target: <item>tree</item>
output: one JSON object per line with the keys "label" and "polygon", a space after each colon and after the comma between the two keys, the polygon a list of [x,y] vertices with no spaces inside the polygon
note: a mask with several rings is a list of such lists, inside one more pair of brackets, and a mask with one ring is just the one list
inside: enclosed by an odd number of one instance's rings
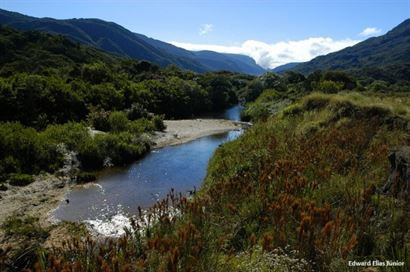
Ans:
{"label": "tree", "polygon": [[311,91],[315,89],[322,78],[323,75],[321,70],[317,70],[310,74],[309,74],[304,83],[306,90]]}
{"label": "tree", "polygon": [[95,84],[111,81],[111,73],[108,68],[104,63],[100,62],[95,62],[97,63],[85,64],[83,65],[82,72],[82,78],[85,80]]}
{"label": "tree", "polygon": [[199,81],[200,85],[208,92],[211,103],[214,110],[219,110],[223,109],[229,105],[232,100],[231,96],[234,95],[230,92],[233,88],[232,85],[228,79],[227,75],[222,74],[206,73]]}
{"label": "tree", "polygon": [[129,120],[136,120],[141,118],[145,118],[148,116],[148,112],[141,104],[137,103],[133,103],[131,106],[131,108],[127,110],[127,116]]}
{"label": "tree", "polygon": [[263,92],[264,88],[263,82],[258,78],[257,78],[248,83],[246,87],[240,90],[240,99],[245,101],[246,102],[254,101],[259,95]]}
{"label": "tree", "polygon": [[280,92],[285,92],[287,89],[286,85],[283,78],[277,74],[272,72],[268,72],[270,73],[266,73],[262,78],[264,89],[272,89],[276,90]]}
{"label": "tree", "polygon": [[298,72],[292,71],[286,71],[284,77],[285,79],[288,83],[293,84],[299,83],[305,81],[306,79],[304,75]]}
{"label": "tree", "polygon": [[327,81],[331,81],[343,83],[343,85],[342,89],[344,89],[351,90],[355,88],[357,84],[356,83],[355,79],[354,79],[348,74],[344,72],[340,71],[328,71],[324,74],[323,79]]}

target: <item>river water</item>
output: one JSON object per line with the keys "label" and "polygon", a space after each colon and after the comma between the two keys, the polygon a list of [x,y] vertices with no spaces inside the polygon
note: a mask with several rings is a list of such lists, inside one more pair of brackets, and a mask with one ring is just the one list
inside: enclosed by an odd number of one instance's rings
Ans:
{"label": "river water", "polygon": [[[73,189],[66,197],[70,202],[63,201],[53,213],[52,218],[59,220],[88,222],[94,225],[100,225],[106,222],[121,221],[126,217],[136,214],[138,206],[145,208],[152,206],[156,201],[166,196],[172,188],[177,192],[185,194],[189,191],[200,188],[206,173],[209,160],[218,146],[224,142],[233,140],[240,135],[242,131],[231,131],[222,134],[203,137],[187,143],[153,150],[143,158],[126,167],[109,169],[102,172],[99,176],[95,185]],[[240,106],[235,106],[222,113],[212,116],[239,121]]]}

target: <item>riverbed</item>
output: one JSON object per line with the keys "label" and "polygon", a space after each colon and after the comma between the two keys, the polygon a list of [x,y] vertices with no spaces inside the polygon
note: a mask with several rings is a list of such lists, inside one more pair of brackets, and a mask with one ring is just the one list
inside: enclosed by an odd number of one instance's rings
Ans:
{"label": "riverbed", "polygon": [[[149,208],[173,189],[178,193],[187,194],[191,191],[199,189],[205,176],[209,160],[218,146],[239,137],[243,130],[233,127],[233,130],[203,137],[181,144],[162,147],[153,150],[143,158],[126,167],[108,169],[100,173],[96,182],[87,186],[75,187],[65,196],[69,201],[62,201],[56,210],[52,213],[52,217],[57,220],[87,222],[98,232],[105,235],[114,234],[113,229],[120,228],[127,223],[126,217],[136,214],[138,207]],[[240,107],[236,106],[214,117],[224,117],[233,120],[239,120]]]}

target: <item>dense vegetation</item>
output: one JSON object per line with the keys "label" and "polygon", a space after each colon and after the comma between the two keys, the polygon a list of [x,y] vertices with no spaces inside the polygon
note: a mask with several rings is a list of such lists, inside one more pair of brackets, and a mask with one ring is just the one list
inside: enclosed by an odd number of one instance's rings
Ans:
{"label": "dense vegetation", "polygon": [[[212,110],[216,111],[221,110],[237,102],[237,90],[241,89],[252,77],[229,73],[209,73],[200,75],[187,71],[183,71],[173,66],[163,69],[147,62],[123,59],[112,56],[91,48],[82,46],[63,37],[35,32],[21,32],[1,26],[0,31],[0,132],[0,181],[6,181],[12,173],[37,174],[41,171],[55,171],[64,164],[64,154],[71,150],[77,154],[83,169],[97,169],[105,165],[121,165],[138,158],[149,149],[149,142],[144,133],[165,129],[162,118],[176,118],[189,117]],[[87,127],[91,127],[104,132],[93,135]]]}
{"label": "dense vegetation", "polygon": [[410,93],[410,84],[402,81],[399,83],[391,84],[387,82],[368,77],[357,79],[354,74],[348,73],[341,71],[331,71],[323,72],[319,70],[306,76],[298,72],[290,71],[286,72],[281,76],[271,73],[266,74],[253,80],[244,88],[240,90],[239,95],[240,99],[248,102],[242,114],[242,119],[247,120],[254,120],[265,119],[277,113],[281,108],[294,102],[313,91],[317,91],[327,94],[334,94],[344,90],[354,91],[362,93],[369,93],[380,96],[388,94],[396,95],[400,93],[403,97]]}
{"label": "dense vegetation", "polygon": [[[324,271],[334,272],[357,271],[346,264],[350,260],[402,260],[406,265],[393,268],[380,267],[380,271],[407,271],[410,260],[409,218],[408,200],[399,194],[383,193],[381,189],[389,176],[389,150],[393,147],[409,144],[410,101],[407,83],[399,80],[381,83],[374,77],[365,78],[339,71],[316,72],[306,75],[290,71],[281,76],[269,73],[257,78],[227,73],[215,73],[199,75],[172,67],[161,69],[148,63],[118,59],[59,37],[29,32],[24,33],[2,28],[2,44],[8,44],[6,53],[1,65],[1,105],[16,112],[21,109],[25,114],[11,114],[7,111],[0,129],[1,171],[9,180],[19,186],[33,181],[27,174],[59,169],[64,161],[62,149],[74,151],[85,169],[94,169],[106,164],[122,164],[142,154],[149,147],[143,133],[163,128],[160,113],[169,118],[183,117],[212,109],[221,109],[239,100],[247,104],[242,117],[255,123],[243,136],[218,148],[210,163],[204,187],[190,199],[171,190],[168,196],[148,211],[141,211],[132,220],[132,226],[122,238],[96,242],[80,227],[74,226],[72,237],[51,249],[45,249],[42,245],[49,233],[33,218],[9,218],[1,227],[7,236],[15,236],[27,242],[20,249],[0,251],[0,269],[21,270],[26,267],[36,271]],[[54,60],[46,65],[29,65],[43,60]],[[103,132],[90,134],[88,126],[92,126]],[[48,110],[57,102],[63,111]],[[26,53],[33,47],[36,54]]]}
{"label": "dense vegetation", "polygon": [[[146,213],[141,212],[133,222],[131,230],[122,238],[99,243],[91,240],[77,238],[64,242],[63,246],[51,252],[42,251],[35,267],[39,270],[97,271],[164,271],[357,271],[347,266],[347,260],[397,260],[410,263],[409,216],[407,200],[396,195],[382,194],[380,190],[389,175],[388,153],[391,147],[407,144],[408,138],[407,126],[410,119],[410,100],[406,94],[390,94],[360,93],[346,90],[335,94],[312,93],[287,106],[282,106],[273,116],[255,117],[256,124],[237,140],[226,144],[219,148],[210,163],[204,188],[191,200],[172,192],[166,198]],[[265,90],[258,99],[262,100],[281,91]],[[396,267],[394,271],[406,271],[405,267]],[[380,271],[393,271],[382,267]]]}
{"label": "dense vegetation", "polygon": [[[387,89],[374,90],[371,85],[365,86],[350,75],[342,72],[331,71],[324,73],[317,72],[306,77],[293,71],[282,76],[268,74],[252,80],[237,93],[240,99],[248,102],[243,115],[255,123],[242,137],[219,148],[210,163],[204,187],[194,198],[188,199],[171,191],[167,198],[148,211],[141,211],[133,220],[132,227],[123,238],[98,242],[91,239],[72,238],[50,251],[42,249],[39,245],[32,251],[31,260],[36,259],[35,269],[42,271],[52,270],[83,271],[151,271],[325,271],[339,272],[356,270],[347,266],[347,260],[397,260],[409,263],[409,223],[408,200],[397,195],[380,192],[389,174],[388,154],[391,147],[408,144],[408,125],[410,118],[410,101],[407,93],[393,92]],[[26,231],[21,222],[12,218],[2,227],[10,233]],[[115,119],[127,119],[116,111]],[[405,267],[396,267],[394,271],[407,271]],[[49,127],[41,133],[52,135]],[[28,230],[36,225],[31,218]],[[37,228],[35,232],[41,234],[45,231]],[[386,267],[380,271],[392,271]]]}
{"label": "dense vegetation", "polygon": [[32,30],[45,31],[54,34],[60,34],[87,45],[93,46],[118,55],[135,59],[148,61],[163,66],[174,64],[181,68],[199,72],[226,70],[233,72],[245,73],[256,75],[262,74],[264,71],[251,57],[234,54],[227,54],[208,51],[202,51],[196,52],[183,49],[168,43],[153,39],[140,34],[134,33],[115,23],[96,19],[76,19],[60,20],[49,18],[37,18],[21,14],[0,9],[0,24],[5,25],[21,30]]}

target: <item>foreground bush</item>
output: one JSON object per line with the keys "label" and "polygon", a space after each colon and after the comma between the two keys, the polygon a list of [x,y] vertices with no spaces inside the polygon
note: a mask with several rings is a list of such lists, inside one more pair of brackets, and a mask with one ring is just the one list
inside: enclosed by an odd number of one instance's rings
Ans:
{"label": "foreground bush", "polygon": [[11,174],[9,180],[9,184],[15,186],[24,186],[28,185],[33,182],[34,182],[34,178],[30,175],[24,174]]}

